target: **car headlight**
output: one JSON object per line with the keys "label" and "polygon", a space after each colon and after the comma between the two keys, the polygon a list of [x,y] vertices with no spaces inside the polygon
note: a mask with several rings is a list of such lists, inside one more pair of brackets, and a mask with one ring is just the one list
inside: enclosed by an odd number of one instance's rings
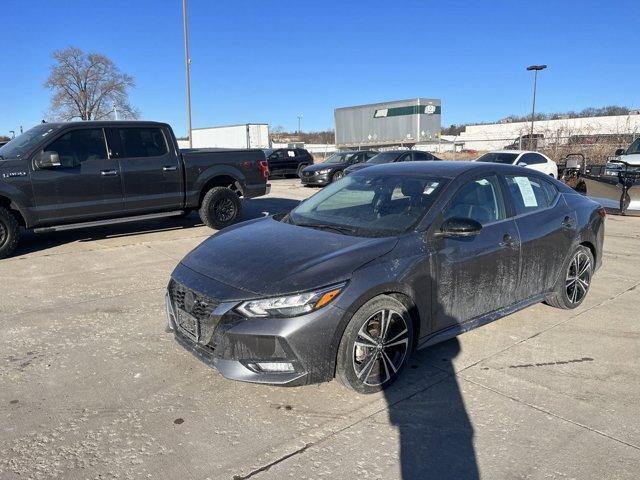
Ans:
{"label": "car headlight", "polygon": [[327,174],[331,172],[331,169],[327,168],[327,169],[318,170],[317,173],[318,175],[322,175]]}
{"label": "car headlight", "polygon": [[246,317],[289,317],[302,315],[320,309],[332,302],[342,291],[347,283],[342,284],[334,285],[313,291],[278,297],[252,300],[246,301],[239,305],[235,310],[240,314]]}

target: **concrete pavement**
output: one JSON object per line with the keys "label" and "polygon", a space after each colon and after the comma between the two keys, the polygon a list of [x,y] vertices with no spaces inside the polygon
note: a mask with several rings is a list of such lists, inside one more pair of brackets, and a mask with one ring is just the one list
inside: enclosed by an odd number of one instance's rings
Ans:
{"label": "concrete pavement", "polygon": [[[604,263],[583,306],[569,313],[540,304],[417,354],[398,385],[385,394],[358,396],[335,383],[287,389],[230,382],[180,348],[164,332],[163,291],[171,271],[181,257],[212,233],[193,215],[187,218],[43,235],[28,235],[16,256],[0,263],[0,479],[106,479],[381,478],[387,479],[448,478],[638,478],[640,474],[640,308],[640,218],[608,217]],[[274,180],[270,196],[247,201],[246,218],[287,210],[318,189],[303,188],[295,180]]]}

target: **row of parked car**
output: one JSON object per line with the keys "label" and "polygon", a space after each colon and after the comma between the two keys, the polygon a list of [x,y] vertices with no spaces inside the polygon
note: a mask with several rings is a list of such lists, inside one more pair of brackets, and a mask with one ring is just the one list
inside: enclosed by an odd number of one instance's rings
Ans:
{"label": "row of parked car", "polygon": [[[305,149],[278,149],[264,151],[268,162],[271,175],[280,175],[295,174],[299,176],[303,185],[325,186],[340,179],[345,175],[375,165],[390,163],[414,161],[436,161],[441,159],[429,152],[413,150],[392,150],[381,152],[370,150],[361,150],[337,152],[321,163],[314,164],[312,156]],[[555,162],[539,152],[516,150],[504,150],[485,153],[474,161],[480,162],[499,163],[527,167],[558,178],[558,168]]]}

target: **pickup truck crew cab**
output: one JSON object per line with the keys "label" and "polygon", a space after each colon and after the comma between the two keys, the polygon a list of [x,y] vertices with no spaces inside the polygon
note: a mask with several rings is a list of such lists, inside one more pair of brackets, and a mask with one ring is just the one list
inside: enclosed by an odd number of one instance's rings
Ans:
{"label": "pickup truck crew cab", "polygon": [[64,123],[43,123],[31,129],[0,148],[0,258],[10,255],[18,243],[22,227],[38,232],[62,230],[169,216],[180,216],[197,209],[203,222],[210,227],[218,229],[230,225],[242,216],[241,197],[252,198],[268,193],[268,165],[262,150],[189,149],[180,151],[171,127],[166,123],[127,121],[114,122],[88,121]]}

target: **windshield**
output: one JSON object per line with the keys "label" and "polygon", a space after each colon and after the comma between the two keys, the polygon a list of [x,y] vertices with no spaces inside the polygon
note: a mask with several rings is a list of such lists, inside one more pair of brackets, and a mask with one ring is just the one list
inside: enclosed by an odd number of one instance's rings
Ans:
{"label": "windshield", "polygon": [[349,161],[354,157],[354,153],[335,153],[328,158],[323,162],[322,163],[330,164],[345,163]]}
{"label": "windshield", "polygon": [[365,163],[372,164],[377,164],[390,163],[396,160],[400,153],[393,151],[395,152],[383,152],[376,155]]}
{"label": "windshield", "polygon": [[640,138],[638,138],[631,144],[627,150],[626,154],[628,155],[635,154],[640,154]]}
{"label": "windshield", "polygon": [[514,153],[491,152],[483,155],[475,161],[482,162],[496,163],[507,164],[512,164],[518,156],[520,154]]}
{"label": "windshield", "polygon": [[289,214],[288,219],[293,224],[336,231],[357,236],[391,236],[400,234],[415,226],[430,208],[446,180],[429,176],[405,175],[372,175],[364,173],[352,174],[328,186],[312,197],[302,203]]}
{"label": "windshield", "polygon": [[11,157],[20,157],[27,154],[45,137],[50,135],[61,126],[57,125],[53,125],[44,123],[32,128],[19,136],[13,139],[8,143],[0,148],[0,156],[5,159]]}

